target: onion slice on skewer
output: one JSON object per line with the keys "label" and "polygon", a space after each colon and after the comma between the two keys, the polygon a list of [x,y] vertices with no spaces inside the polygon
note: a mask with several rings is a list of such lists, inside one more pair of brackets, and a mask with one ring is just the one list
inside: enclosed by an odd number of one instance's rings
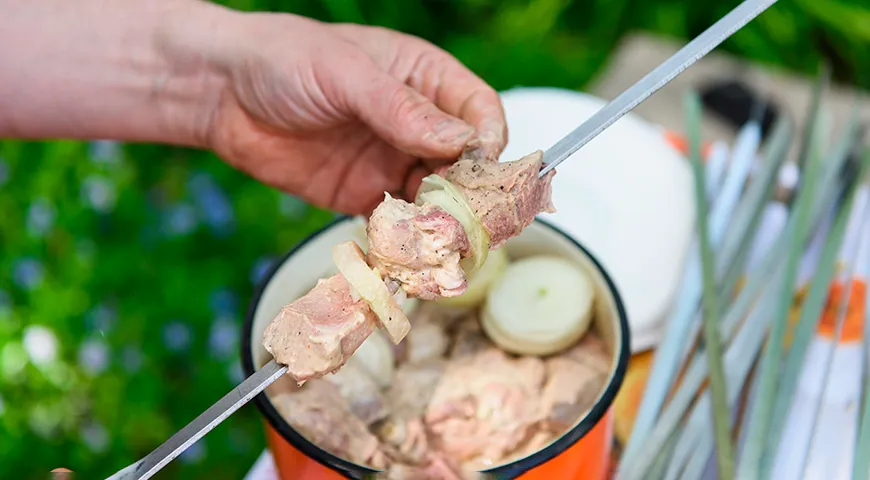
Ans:
{"label": "onion slice on skewer", "polygon": [[363,252],[354,241],[346,241],[335,246],[332,250],[333,260],[353,292],[369,304],[372,310],[380,320],[381,324],[394,344],[398,344],[407,334],[410,329],[410,322],[401,308],[392,297],[380,274],[370,268],[364,259]]}
{"label": "onion slice on skewer", "polygon": [[468,278],[472,277],[483,265],[486,260],[490,246],[490,239],[489,234],[470,206],[465,195],[450,182],[439,175],[431,174],[424,178],[417,196],[416,205],[427,203],[440,207],[460,222],[468,238],[472,250],[471,256],[462,260],[461,265]]}
{"label": "onion slice on skewer", "polygon": [[468,279],[468,285],[467,290],[463,294],[453,297],[443,297],[436,302],[449,307],[466,308],[473,308],[483,303],[491,287],[502,275],[509,264],[509,260],[505,249],[500,248],[490,252],[484,264],[474,276]]}

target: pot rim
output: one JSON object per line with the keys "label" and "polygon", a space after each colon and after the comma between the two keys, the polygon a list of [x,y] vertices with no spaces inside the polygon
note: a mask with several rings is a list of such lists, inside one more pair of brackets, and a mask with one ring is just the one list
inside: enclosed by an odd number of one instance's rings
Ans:
{"label": "pot rim", "polygon": [[[603,393],[581,421],[546,447],[526,457],[480,472],[492,478],[514,478],[554,458],[582,439],[604,416],[613,403],[624,379],[630,355],[630,334],[626,310],[615,284],[598,260],[574,238],[549,222],[536,217],[534,221],[562,236],[583,252],[600,272],[613,298],[621,333],[619,343],[617,365]],[[253,398],[253,402],[272,428],[295,448],[324,466],[339,472],[349,478],[361,478],[380,471],[350,462],[322,449],[304,437],[282,418],[263,391]],[[256,286],[245,314],[241,336],[241,359],[245,376],[250,376],[256,371],[251,343],[255,314],[266,287],[281,266],[307,244],[318,239],[324,233],[345,222],[353,220],[353,216],[340,216],[306,238],[291,249],[273,264]]]}

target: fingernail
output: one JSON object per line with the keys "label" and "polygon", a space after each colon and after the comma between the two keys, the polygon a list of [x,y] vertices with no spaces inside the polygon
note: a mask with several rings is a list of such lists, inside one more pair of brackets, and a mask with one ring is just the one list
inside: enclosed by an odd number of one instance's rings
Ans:
{"label": "fingernail", "polygon": [[446,143],[456,143],[465,142],[474,132],[474,128],[466,123],[458,120],[444,120],[434,125],[434,132],[439,141]]}

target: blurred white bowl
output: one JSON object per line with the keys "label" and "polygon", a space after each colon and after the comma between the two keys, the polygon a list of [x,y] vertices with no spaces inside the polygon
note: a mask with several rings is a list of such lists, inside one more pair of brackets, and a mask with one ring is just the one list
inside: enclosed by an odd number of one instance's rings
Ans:
{"label": "blurred white bowl", "polygon": [[[693,235],[694,221],[694,205],[691,167],[683,156],[666,141],[662,131],[632,113],[621,119],[559,166],[553,184],[553,200],[559,212],[545,217],[587,246],[611,274],[626,305],[631,329],[632,351],[636,352],[654,347],[661,337],[662,325],[673,301],[683,269],[683,263]],[[607,102],[588,94],[552,88],[517,88],[502,93],[509,129],[509,143],[502,156],[503,160],[516,159],[537,149],[545,150],[601,108]]]}

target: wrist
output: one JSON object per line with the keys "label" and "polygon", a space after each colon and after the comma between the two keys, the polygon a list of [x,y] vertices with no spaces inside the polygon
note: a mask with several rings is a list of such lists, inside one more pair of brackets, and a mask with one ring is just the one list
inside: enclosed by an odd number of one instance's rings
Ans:
{"label": "wrist", "polygon": [[227,39],[238,13],[208,2],[197,0],[179,0],[170,6],[171,14],[164,17],[154,29],[152,45],[159,59],[160,68],[153,78],[152,91],[156,104],[160,106],[161,118],[168,131],[178,132],[180,138],[175,142],[197,147],[208,147],[212,120],[227,89],[229,74],[213,53],[226,48]]}

